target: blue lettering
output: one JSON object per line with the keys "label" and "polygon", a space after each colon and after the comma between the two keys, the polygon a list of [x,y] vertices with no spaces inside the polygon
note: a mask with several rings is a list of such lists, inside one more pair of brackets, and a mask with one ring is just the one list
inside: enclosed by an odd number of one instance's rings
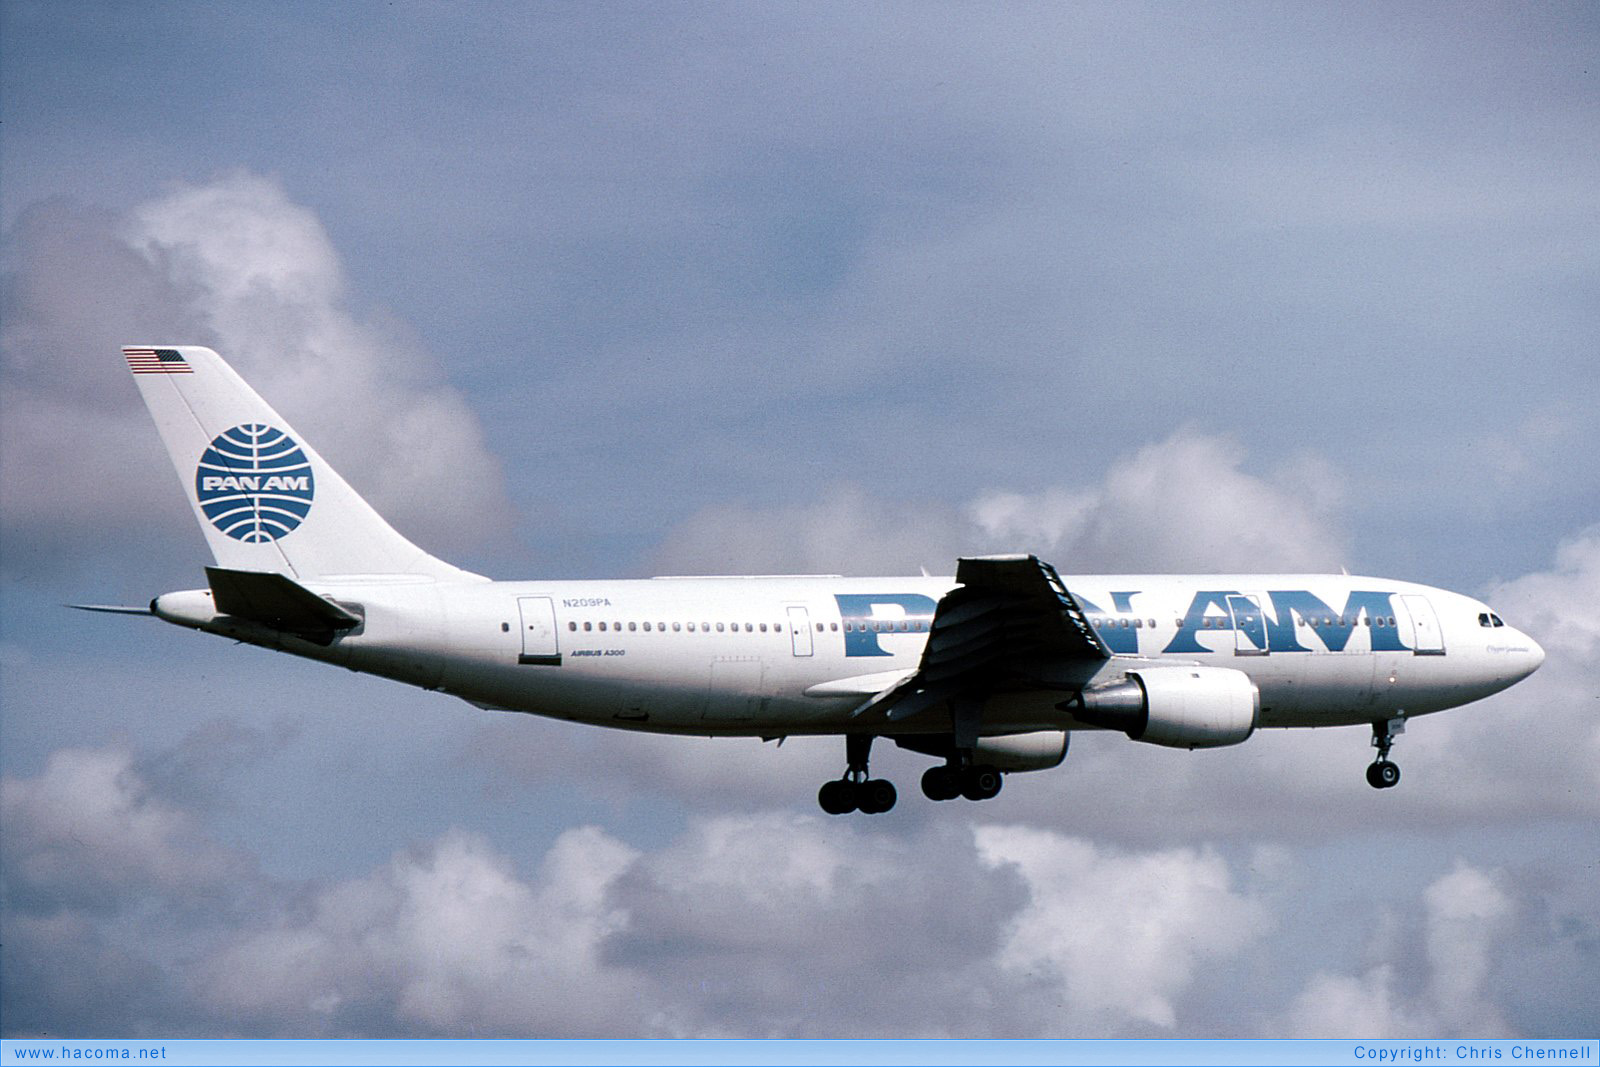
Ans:
{"label": "blue lettering", "polygon": [[[911,632],[911,626],[916,623],[918,631],[926,631],[936,606],[935,600],[923,594],[835,594],[844,628],[846,657],[873,657],[894,655],[879,645],[879,636],[885,632]],[[901,611],[893,614],[876,610],[884,607],[898,607]]]}
{"label": "blue lettering", "polygon": [[[1197,591],[1175,635],[1163,651],[1167,653],[1208,653],[1212,650],[1199,643],[1195,636],[1200,629],[1232,628],[1229,598],[1240,596],[1236,590]],[[1207,611],[1213,607],[1228,618],[1213,617],[1214,625],[1206,626]]]}
{"label": "blue lettering", "polygon": [[1280,652],[1309,652],[1313,650],[1301,643],[1297,618],[1305,620],[1307,628],[1329,652],[1343,652],[1358,625],[1369,630],[1372,651],[1409,651],[1393,625],[1376,625],[1377,620],[1392,616],[1391,593],[1371,590],[1351,590],[1342,611],[1337,611],[1320,598],[1306,590],[1275,590],[1268,593],[1273,611],[1260,610],[1252,598],[1230,590],[1198,591],[1173,638],[1163,651],[1167,653],[1202,654],[1214,651],[1199,642],[1196,635],[1202,630],[1236,630],[1257,649]]}
{"label": "blue lettering", "polygon": [[1344,650],[1354,629],[1361,624],[1361,614],[1366,613],[1373,651],[1409,651],[1394,627],[1374,625],[1375,620],[1392,613],[1391,594],[1386,592],[1351,590],[1343,611],[1337,613],[1319,598],[1304,590],[1296,591],[1273,591],[1269,594],[1277,614],[1277,619],[1269,619],[1269,639],[1272,652],[1311,651],[1298,641],[1295,613],[1308,622],[1308,627],[1329,651],[1340,652]]}
{"label": "blue lettering", "polygon": [[[1115,654],[1126,654],[1133,655],[1138,653],[1138,629],[1108,625],[1112,621],[1102,608],[1080,595],[1074,594],[1085,615],[1107,618],[1108,624],[1095,630],[1109,650]],[[1125,618],[1132,613],[1131,599],[1138,591],[1110,592],[1116,611]]]}

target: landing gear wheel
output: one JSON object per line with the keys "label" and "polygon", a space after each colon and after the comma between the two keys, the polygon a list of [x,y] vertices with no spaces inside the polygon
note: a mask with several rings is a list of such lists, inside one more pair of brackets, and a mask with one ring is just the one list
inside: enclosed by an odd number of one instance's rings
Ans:
{"label": "landing gear wheel", "polygon": [[897,799],[897,791],[892,783],[883,779],[870,779],[856,787],[856,800],[860,811],[866,814],[882,814],[892,809]]}
{"label": "landing gear wheel", "polygon": [[967,768],[962,772],[960,780],[962,795],[973,802],[991,799],[1000,792],[1003,782],[1001,773],[992,766],[980,765]]}
{"label": "landing gear wheel", "polygon": [[930,767],[922,776],[921,787],[925,796],[934,801],[946,801],[954,799],[961,794],[959,774],[956,769],[948,765]]}
{"label": "landing gear wheel", "polygon": [[1402,715],[1390,720],[1374,722],[1372,726],[1372,744],[1377,750],[1376,760],[1367,768],[1366,779],[1373,788],[1386,789],[1395,786],[1400,781],[1400,768],[1388,758],[1397,735],[1404,732],[1405,720]]}
{"label": "landing gear wheel", "polygon": [[858,806],[857,787],[854,783],[844,779],[828,781],[819,789],[818,801],[823,810],[830,815],[843,815],[856,810]]}
{"label": "landing gear wheel", "polygon": [[1366,774],[1367,780],[1372,787],[1379,789],[1391,788],[1397,784],[1400,779],[1400,769],[1398,765],[1388,760],[1379,760],[1368,766]]}

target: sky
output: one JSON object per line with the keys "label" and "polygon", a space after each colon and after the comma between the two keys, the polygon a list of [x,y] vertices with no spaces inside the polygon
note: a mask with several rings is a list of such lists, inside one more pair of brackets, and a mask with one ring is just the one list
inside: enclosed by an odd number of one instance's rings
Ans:
{"label": "sky", "polygon": [[[1016,4],[40,3],[0,0],[0,1024],[6,1036],[1592,1037],[1600,1017],[1600,576],[1600,18],[1592,4]],[[926,759],[881,745],[872,769],[900,785],[901,805],[884,817],[827,818],[814,791],[844,766],[839,740],[661,739],[504,714],[140,619],[69,612],[70,602],[131,603],[201,583],[206,549],[116,347],[128,343],[214,346],[401,531],[436,554],[499,579],[721,573],[949,574],[960,554],[1033,551],[1065,573],[1349,569],[1480,595],[1548,650],[1542,671],[1501,696],[1412,724],[1395,749],[1402,786],[1370,790],[1366,729],[1261,732],[1240,748],[1188,753],[1084,734],[1059,769],[1011,777],[993,802],[929,805],[916,793]]]}

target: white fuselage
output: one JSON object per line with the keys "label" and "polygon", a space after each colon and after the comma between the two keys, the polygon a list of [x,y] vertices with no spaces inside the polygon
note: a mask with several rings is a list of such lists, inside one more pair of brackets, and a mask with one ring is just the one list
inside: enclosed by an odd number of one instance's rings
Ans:
{"label": "white fuselage", "polygon": [[[460,696],[473,704],[607,726],[668,733],[766,736],[887,731],[853,714],[868,698],[918,667],[936,604],[955,582],[937,578],[738,577],[566,582],[451,582],[386,578],[321,580],[307,586],[360,614],[363,625],[323,646],[215,612],[208,589],[163,595],[153,607],[166,620]],[[1480,602],[1445,590],[1391,580],[1337,575],[1063,576],[1112,656],[1039,685],[991,695],[982,711],[984,735],[1077,727],[1060,703],[1075,689],[1120,678],[1131,665],[1154,662],[1228,667],[1247,674],[1260,692],[1260,726],[1283,727],[1371,723],[1458,706],[1502,690],[1536,670],[1544,655],[1532,638],[1501,622]],[[894,730],[903,734],[949,732],[949,715],[908,718]]]}

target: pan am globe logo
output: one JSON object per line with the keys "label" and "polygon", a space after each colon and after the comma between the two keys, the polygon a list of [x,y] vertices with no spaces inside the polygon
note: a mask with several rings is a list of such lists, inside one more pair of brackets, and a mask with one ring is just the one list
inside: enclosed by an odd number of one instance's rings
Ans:
{"label": "pan am globe logo", "polygon": [[230,537],[248,543],[267,543],[289,534],[303,522],[311,508],[314,492],[313,472],[309,460],[299,445],[283,431],[263,423],[250,423],[237,426],[214,438],[199,460],[195,485],[199,506],[213,525]]}

